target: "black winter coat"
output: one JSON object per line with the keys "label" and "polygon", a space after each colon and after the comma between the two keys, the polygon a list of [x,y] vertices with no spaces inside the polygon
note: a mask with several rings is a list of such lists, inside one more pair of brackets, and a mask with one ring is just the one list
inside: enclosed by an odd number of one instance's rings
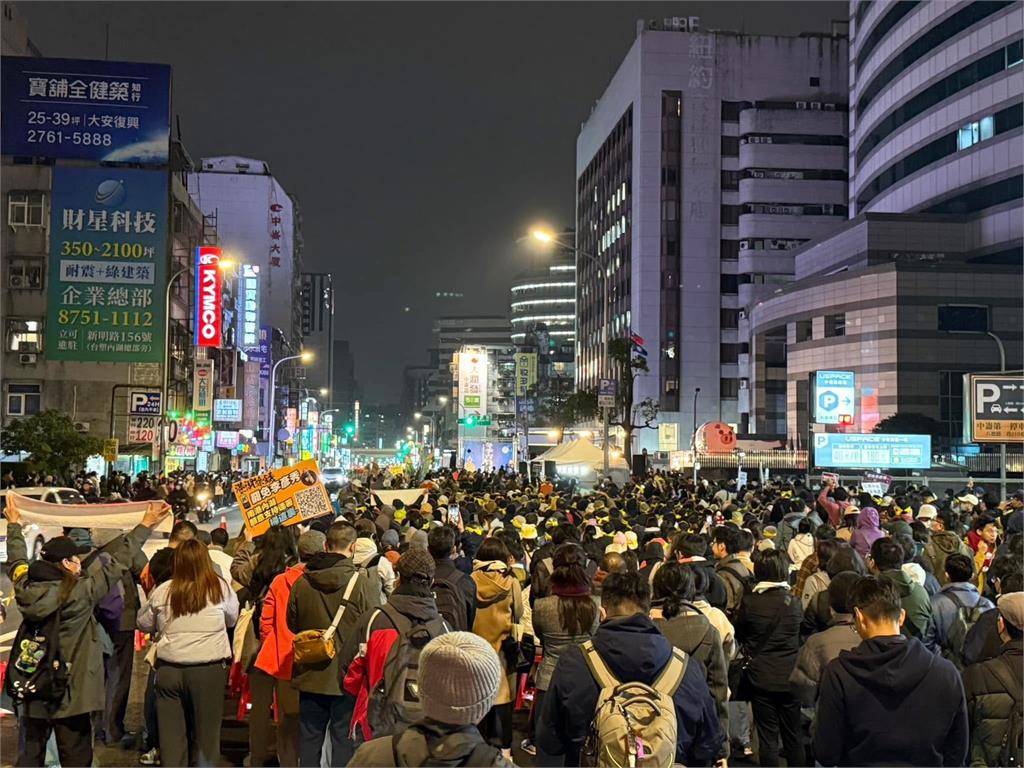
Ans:
{"label": "black winter coat", "polygon": [[[766,691],[786,692],[790,690],[789,678],[795,665],[800,645],[800,626],[803,615],[800,600],[786,588],[776,587],[760,593],[749,593],[744,596],[735,620],[735,633],[737,645],[743,648],[744,654],[751,654],[753,658],[747,669],[748,678],[754,687]],[[759,653],[754,653],[770,630],[770,635]],[[781,617],[775,629],[770,628],[774,619],[781,611]]]}
{"label": "black winter coat", "polygon": [[1024,676],[1022,672],[1022,652],[1024,648],[1024,641],[1018,639],[1006,643],[997,657],[969,667],[964,670],[963,677],[971,733],[970,764],[974,766],[995,766],[1000,764],[998,760],[1003,739],[1006,734],[1013,705],[1013,698],[1004,680],[1012,680],[1018,699],[1024,686]]}

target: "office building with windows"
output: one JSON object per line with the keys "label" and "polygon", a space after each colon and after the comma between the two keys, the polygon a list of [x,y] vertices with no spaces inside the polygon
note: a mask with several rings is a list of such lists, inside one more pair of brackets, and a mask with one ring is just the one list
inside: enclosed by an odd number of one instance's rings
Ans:
{"label": "office building with windows", "polygon": [[[695,31],[695,20],[638,22],[637,38],[580,132],[577,142],[577,247],[594,259],[577,259],[577,382],[591,389],[602,375],[604,343],[633,332],[642,337],[650,370],[636,379],[636,401],[649,398],[660,405],[659,421],[677,423],[685,436],[703,421],[720,420],[743,427],[745,385],[750,365],[745,305],[793,280],[793,248],[825,235],[847,218],[847,40],[844,34],[808,34],[792,37],[749,35],[718,31]],[[640,429],[634,450],[657,450],[657,431]]]}
{"label": "office building with windows", "polygon": [[796,251],[796,283],[749,306],[752,367],[750,385],[751,431],[785,436],[802,446],[808,435],[808,381],[813,370],[850,370],[856,374],[858,404],[851,430],[869,432],[878,421],[896,413],[919,413],[942,422],[942,442],[953,448],[962,434],[962,373],[999,370],[1004,355],[1008,370],[1021,369],[1024,210],[1022,206],[1022,97],[1024,93],[1020,7],[1006,2],[851,3],[850,221],[830,236]]}

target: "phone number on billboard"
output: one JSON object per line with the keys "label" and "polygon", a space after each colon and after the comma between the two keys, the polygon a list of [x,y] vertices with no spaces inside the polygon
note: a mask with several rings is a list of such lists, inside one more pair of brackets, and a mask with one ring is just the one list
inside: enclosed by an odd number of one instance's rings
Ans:
{"label": "phone number on billboard", "polygon": [[153,325],[153,313],[148,311],[116,311],[104,312],[97,310],[71,310],[63,309],[58,311],[58,325],[101,325],[107,323],[114,325],[150,327]]}
{"label": "phone number on billboard", "polygon": [[69,132],[57,130],[28,129],[27,134],[27,142],[32,143],[59,144],[67,143],[76,145],[97,146],[112,146],[113,138],[110,134],[95,132],[81,132],[77,131]]}
{"label": "phone number on billboard", "polygon": [[145,246],[140,243],[112,242],[105,242],[94,244],[87,241],[62,241],[60,256],[97,256],[109,258],[142,258],[148,255]]}

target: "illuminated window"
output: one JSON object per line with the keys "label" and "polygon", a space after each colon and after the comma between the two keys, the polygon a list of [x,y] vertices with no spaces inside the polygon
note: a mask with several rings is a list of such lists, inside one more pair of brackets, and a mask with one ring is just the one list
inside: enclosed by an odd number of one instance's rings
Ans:
{"label": "illuminated window", "polygon": [[41,323],[39,320],[9,319],[7,325],[8,350],[13,352],[34,353],[38,352],[42,345]]}

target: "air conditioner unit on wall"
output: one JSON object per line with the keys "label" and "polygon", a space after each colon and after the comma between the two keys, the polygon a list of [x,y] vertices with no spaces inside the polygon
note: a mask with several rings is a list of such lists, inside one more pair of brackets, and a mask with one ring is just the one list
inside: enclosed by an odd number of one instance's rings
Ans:
{"label": "air conditioner unit on wall", "polygon": [[76,432],[83,433],[90,431],[90,423],[86,422],[75,422],[73,426]]}
{"label": "air conditioner unit on wall", "polygon": [[11,274],[9,277],[9,287],[14,288],[20,288],[25,287],[26,281],[23,275]]}
{"label": "air conditioner unit on wall", "polygon": [[20,353],[19,356],[19,362],[24,365],[35,364],[37,360],[37,355],[28,353]]}

